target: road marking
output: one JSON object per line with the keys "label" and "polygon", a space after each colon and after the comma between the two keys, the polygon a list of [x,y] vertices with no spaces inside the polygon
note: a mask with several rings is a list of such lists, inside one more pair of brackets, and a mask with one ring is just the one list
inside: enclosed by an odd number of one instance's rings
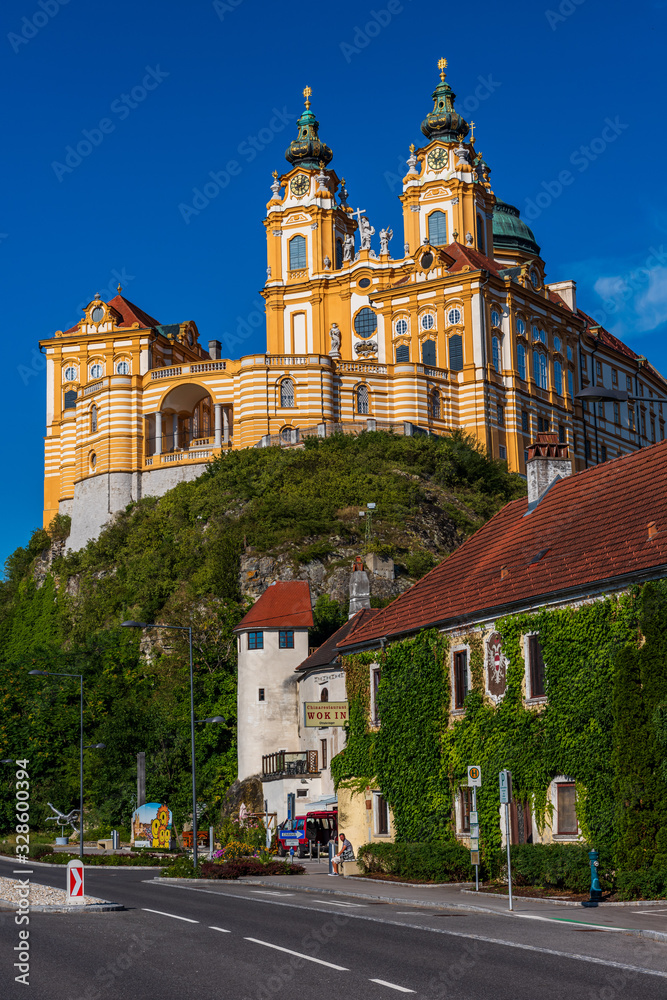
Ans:
{"label": "road marking", "polygon": [[210,929],[224,933],[231,933],[231,931],[226,929],[225,929],[215,926],[210,925],[209,928]]}
{"label": "road marking", "polygon": [[363,907],[367,904],[352,903],[339,901],[317,899],[313,901],[319,903],[324,903],[328,905],[332,905],[348,907]]}
{"label": "road marking", "polygon": [[667,913],[667,909],[646,909],[642,910],[632,911],[631,912],[643,915],[649,915],[662,914]]}
{"label": "road marking", "polygon": [[[573,952],[567,952],[460,931],[395,921],[368,915],[350,914],[349,919],[364,921],[417,930],[424,933],[431,933],[470,940],[477,940],[490,944],[560,957],[574,961],[580,961],[667,979],[667,972],[602,959]],[[250,897],[222,890],[212,890],[172,883],[168,887],[250,901]],[[319,910],[313,906],[307,906],[302,903],[273,900],[262,900],[270,905],[274,905],[314,912],[328,913],[328,910]],[[514,914],[515,919],[529,919],[548,922],[561,922],[566,918],[554,918],[522,914]],[[607,927],[601,929],[628,933],[628,928],[617,928]],[[461,908],[463,914],[469,913],[473,908]],[[497,915],[510,917],[507,912],[498,911]],[[168,885],[159,881],[156,885]]]}
{"label": "road marking", "polygon": [[264,895],[285,897],[286,896],[292,896],[294,893],[286,893],[277,891],[263,890],[250,890],[251,893]]}
{"label": "road marking", "polygon": [[350,971],[347,968],[301,953],[294,951],[290,949],[246,936],[245,940],[265,946],[321,965],[340,971]]}
{"label": "road marking", "polygon": [[408,993],[415,993],[416,991],[409,989],[399,985],[395,984],[379,979],[370,979],[370,981],[393,989],[401,992]]}
{"label": "road marking", "polygon": [[198,924],[200,921],[173,914],[147,908],[142,908],[145,912],[149,912],[169,917],[183,921]]}

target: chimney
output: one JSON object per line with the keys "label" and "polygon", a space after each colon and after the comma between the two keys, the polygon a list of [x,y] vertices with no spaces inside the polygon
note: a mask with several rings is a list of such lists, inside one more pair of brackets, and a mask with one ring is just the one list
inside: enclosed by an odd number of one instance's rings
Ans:
{"label": "chimney", "polygon": [[221,358],[221,345],[220,341],[216,340],[210,340],[208,343],[208,352],[211,358],[212,359],[217,360]]}
{"label": "chimney", "polygon": [[561,281],[561,282],[550,283],[546,286],[549,290],[558,294],[564,301],[573,313],[576,313],[577,308],[576,303],[576,281],[572,280]]}
{"label": "chimney", "polygon": [[529,446],[526,468],[528,491],[528,514],[532,511],[555,481],[571,475],[572,471],[571,461],[568,456],[568,449],[566,444],[559,444],[557,433],[538,433],[536,441]]}

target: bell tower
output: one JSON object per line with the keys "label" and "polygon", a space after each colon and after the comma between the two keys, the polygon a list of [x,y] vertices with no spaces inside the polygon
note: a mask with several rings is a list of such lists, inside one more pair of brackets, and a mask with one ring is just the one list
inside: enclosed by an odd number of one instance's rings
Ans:
{"label": "bell tower", "polygon": [[311,87],[304,90],[305,108],[297,122],[297,135],[284,154],[291,168],[279,178],[277,170],[273,172],[272,196],[267,205],[265,224],[267,237],[267,280],[262,293],[266,301],[267,317],[267,353],[273,355],[327,354],[329,347],[323,304],[330,279],[342,268],[347,238],[352,239],[357,226],[346,200],[347,194],[344,183],[329,166],[334,152],[319,138],[319,124],[311,107]]}
{"label": "bell tower", "polygon": [[455,95],[446,79],[447,60],[443,58],[438,61],[440,80],[432,95],[433,109],[420,124],[428,143],[418,150],[411,144],[401,199],[403,206],[405,240],[412,254],[424,243],[443,246],[456,242],[473,248],[488,256],[492,255],[493,239],[493,208],[495,200],[489,181],[490,168],[475,148],[474,122],[469,125],[455,109]]}

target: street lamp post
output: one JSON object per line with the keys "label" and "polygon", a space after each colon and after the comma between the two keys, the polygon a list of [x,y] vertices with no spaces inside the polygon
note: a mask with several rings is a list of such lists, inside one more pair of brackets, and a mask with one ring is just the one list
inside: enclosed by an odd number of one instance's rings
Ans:
{"label": "street lamp post", "polygon": [[192,784],[192,810],[193,832],[193,868],[197,868],[197,826],[196,783],[195,734],[195,722],[225,722],[224,718],[220,716],[213,717],[202,720],[195,720],[194,710],[193,659],[192,627],[146,623],[134,621],[126,621],[121,623],[123,627],[147,629],[151,628],[180,630],[188,633],[189,649],[190,702]]}
{"label": "street lamp post", "polygon": [[30,670],[29,674],[35,676],[53,676],[74,677],[79,679],[80,683],[80,799],[79,822],[79,833],[80,859],[83,864],[84,853],[83,844],[83,751],[84,747],[83,740],[83,675],[39,670]]}

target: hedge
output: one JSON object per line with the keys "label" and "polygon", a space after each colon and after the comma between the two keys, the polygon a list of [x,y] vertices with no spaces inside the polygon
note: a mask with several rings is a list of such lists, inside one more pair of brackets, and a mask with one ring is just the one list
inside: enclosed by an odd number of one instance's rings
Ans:
{"label": "hedge", "polygon": [[456,842],[444,843],[375,843],[362,845],[357,852],[357,861],[365,874],[383,873],[410,879],[439,882],[459,882],[471,880],[470,853],[463,844]]}

